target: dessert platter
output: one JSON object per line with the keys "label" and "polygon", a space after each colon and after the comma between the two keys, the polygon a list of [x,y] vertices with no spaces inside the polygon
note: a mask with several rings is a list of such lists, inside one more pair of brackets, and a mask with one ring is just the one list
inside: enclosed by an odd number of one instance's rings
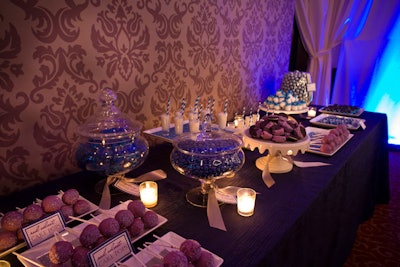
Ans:
{"label": "dessert platter", "polygon": [[21,226],[24,226],[37,221],[59,210],[64,220],[68,224],[72,221],[67,218],[70,214],[71,215],[81,218],[89,214],[98,210],[98,206],[81,196],[77,190],[73,189],[69,189],[64,192],[60,190],[57,195],[49,195],[42,199],[37,199],[31,204],[23,208],[17,208],[4,214],[1,218],[1,223],[0,230],[6,230],[2,233],[7,232],[7,235],[3,234],[0,237],[0,241],[4,249],[0,253],[0,258],[10,253],[26,246],[26,244],[20,231]]}
{"label": "dessert platter", "polygon": [[351,117],[342,116],[329,114],[325,114],[323,113],[314,118],[310,120],[310,124],[311,123],[315,125],[331,128],[334,128],[341,124],[344,124],[350,130],[357,130],[360,126],[364,127],[365,120],[363,119]]}
{"label": "dessert platter", "polygon": [[[187,259],[194,267],[199,266],[213,266],[217,267],[222,265],[224,259],[202,247],[196,240],[190,239],[186,239],[173,232],[169,232],[161,237],[158,237],[156,241],[150,244],[146,243],[144,247],[139,249],[140,251],[133,257],[124,262],[127,266],[145,266],[149,267],[156,266],[162,266],[163,263],[168,263],[168,261],[180,261],[187,262],[181,253],[185,254]],[[163,265],[166,266],[170,265]]]}
{"label": "dessert platter", "polygon": [[[173,142],[175,138],[180,137],[178,136],[180,135],[176,134],[174,124],[170,123],[170,130],[168,134],[167,134],[163,131],[161,127],[158,127],[147,130],[144,130],[143,133],[147,134],[147,135],[155,137],[167,142],[171,143]],[[187,120],[186,119],[183,123],[183,133],[189,133],[190,131],[189,125],[189,121]],[[218,125],[213,124],[212,127],[213,130],[219,130]]]}
{"label": "dessert platter", "polygon": [[[92,218],[86,222],[80,224],[73,228],[73,233],[81,233],[86,226],[91,223],[99,224],[105,219],[116,216],[116,214],[122,210],[128,210],[128,206],[132,203],[132,204],[136,203],[140,203],[139,199],[134,201],[126,201],[116,206],[111,209],[106,211],[102,210],[100,214]],[[168,220],[164,217],[146,208],[146,212],[150,212],[157,215],[157,218],[155,219],[156,223],[149,224],[149,227],[145,227],[143,232],[141,232],[137,235],[132,236],[131,241],[135,242],[144,236],[148,234],[167,222]],[[143,222],[143,215],[141,216],[137,215],[136,218],[141,217]]]}
{"label": "dessert platter", "polygon": [[296,156],[298,152],[305,153],[309,146],[310,141],[304,127],[292,118],[291,118],[284,114],[275,115],[274,113],[263,117],[254,125],[246,129],[242,132],[244,147],[253,151],[256,147],[261,155],[268,149],[268,155],[260,157],[256,161],[256,167],[261,170],[264,170],[267,164],[271,173],[285,173],[291,171],[293,167],[293,162],[285,157]]}
{"label": "dessert platter", "polygon": [[[52,266],[54,257],[52,248],[57,241],[65,241],[71,244],[73,248],[82,247],[86,249],[86,253],[93,249],[109,238],[119,233],[125,229],[131,237],[131,244],[148,234],[167,222],[166,218],[150,210],[146,209],[140,200],[133,200],[124,202],[107,211],[98,210],[103,212],[96,216],[92,216],[91,220],[85,220],[73,217],[74,220],[83,222],[72,228],[67,227],[64,231],[45,241],[40,244],[29,249],[17,255],[18,259],[26,266]],[[72,254],[63,264],[63,266],[73,266],[72,261],[77,260]],[[128,214],[132,216],[129,220]]]}
{"label": "dessert platter", "polygon": [[278,90],[273,94],[269,95],[260,106],[260,109],[266,112],[292,114],[300,114],[308,112],[308,106],[312,100],[313,96],[313,91],[315,91],[315,84],[311,82],[311,76],[309,73],[297,71],[286,73],[283,78],[280,90]]}
{"label": "dessert platter", "polygon": [[[345,131],[345,125],[336,127],[338,128],[331,130],[313,127],[306,127],[307,134],[310,139],[310,145],[306,152],[314,153],[325,156],[332,156],[344,146],[344,145],[355,135]],[[338,129],[342,129],[339,131],[333,131]]]}
{"label": "dessert platter", "polygon": [[333,104],[321,108],[318,110],[322,113],[337,115],[354,117],[358,117],[363,113],[364,109],[356,106],[347,105]]}
{"label": "dessert platter", "polygon": [[262,103],[260,106],[260,110],[267,112],[276,113],[282,113],[290,115],[295,114],[302,114],[308,112],[309,108],[305,106],[303,106],[294,110],[290,109],[291,110],[281,109],[271,109],[268,107],[267,107],[265,103]]}

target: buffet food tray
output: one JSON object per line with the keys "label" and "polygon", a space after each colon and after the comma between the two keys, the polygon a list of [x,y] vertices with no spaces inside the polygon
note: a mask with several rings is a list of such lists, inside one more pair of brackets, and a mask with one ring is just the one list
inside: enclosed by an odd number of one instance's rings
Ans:
{"label": "buffet food tray", "polygon": [[[9,249],[5,250],[0,252],[0,258],[13,252],[25,247],[26,246],[26,242],[24,241],[19,241],[19,243]],[[90,201],[80,195],[79,198],[80,199],[87,201],[89,203],[90,209],[89,211],[76,217],[81,218],[85,216],[98,210],[100,208],[99,207]],[[40,199],[36,199],[35,203],[40,204],[42,200]],[[60,196],[60,199],[63,193],[61,190],[58,194],[59,198]],[[17,210],[20,210],[22,213],[25,208],[21,208]],[[72,222],[72,220],[65,223],[67,223],[68,224]],[[0,226],[0,232],[1,230],[1,224]],[[1,220],[2,216],[0,219]]]}
{"label": "buffet food tray", "polygon": [[[177,136],[180,136],[176,134],[174,124],[171,124],[170,131],[168,135],[167,135],[163,132],[161,127],[159,127],[143,131],[144,133],[162,140],[168,142],[172,143]],[[190,132],[189,124],[190,123],[186,120],[183,125],[183,133],[187,133]],[[218,125],[214,124],[212,126],[212,130],[219,130]],[[229,131],[228,128],[227,131]]]}
{"label": "buffet food tray", "polygon": [[[170,126],[170,130],[168,135],[163,131],[161,127],[158,127],[151,129],[143,131],[144,133],[149,135],[171,143],[173,142],[174,138],[175,138],[179,135],[176,134],[174,124],[171,123]],[[190,130],[189,128],[189,124],[187,120],[185,120],[183,124],[183,133],[189,132]]]}
{"label": "buffet food tray", "polygon": [[365,121],[366,120],[362,119],[351,117],[342,116],[329,114],[321,114],[316,117],[310,120],[310,123],[321,126],[325,127],[334,128],[338,126],[340,124],[345,124],[348,129],[351,130],[357,130]]}
{"label": "buffet food tray", "polygon": [[[365,109],[352,106],[340,105],[328,105],[330,106],[326,106],[319,109],[319,112],[329,114],[345,116],[354,117],[358,117],[365,111],[363,110]],[[350,111],[345,111],[343,110],[347,109]]]}
{"label": "buffet food tray", "polygon": [[[128,266],[143,266],[142,263],[144,263],[146,267],[150,267],[162,263],[161,257],[165,255],[170,251],[177,250],[182,242],[186,239],[173,232],[169,232],[158,239],[149,246],[148,246],[143,249],[133,257],[130,258],[122,264],[126,264]],[[217,267],[222,265],[223,259],[215,254],[203,248],[202,249],[211,253],[214,258],[215,266]],[[160,257],[157,257],[158,254]]]}
{"label": "buffet food tray", "polygon": [[349,135],[346,140],[333,151],[330,153],[326,153],[321,151],[320,148],[322,144],[322,138],[329,133],[330,130],[313,127],[306,127],[306,132],[310,139],[310,145],[306,152],[308,152],[325,156],[332,156],[344,146],[354,135],[355,134],[349,134]]}
{"label": "buffet food tray", "polygon": [[[116,206],[111,209],[105,211],[101,210],[101,212],[103,212],[87,221],[90,221],[88,222],[98,223],[102,220],[109,217],[114,217],[116,213],[120,210],[128,209],[127,208],[130,201],[128,200]],[[155,227],[147,229],[140,235],[133,238],[131,238],[132,243],[137,241],[144,236],[148,234],[167,222],[168,220],[164,217],[158,214],[157,213],[158,219],[158,223]],[[83,232],[81,231],[89,224],[84,222],[74,227],[73,230],[75,233],[79,233]]]}
{"label": "buffet food tray", "polygon": [[[72,228],[68,228],[58,236],[47,240],[40,244],[23,252],[17,256],[20,261],[27,267],[42,266],[48,266],[49,262],[48,254],[50,249],[54,242],[60,239],[60,237],[64,240],[72,243],[74,247],[80,245],[79,240],[79,236],[82,231],[88,224],[88,222],[84,222]],[[115,216],[118,211],[122,209],[127,209],[128,203],[130,202],[129,200],[116,206],[109,210],[104,211],[98,215],[87,221],[94,223],[99,223],[102,219]],[[158,223],[155,227],[147,229],[140,235],[134,238],[131,238],[131,242],[133,243],[156,229],[167,222],[166,218],[162,216],[157,214],[158,218]],[[63,266],[67,267],[72,266],[70,260]]]}

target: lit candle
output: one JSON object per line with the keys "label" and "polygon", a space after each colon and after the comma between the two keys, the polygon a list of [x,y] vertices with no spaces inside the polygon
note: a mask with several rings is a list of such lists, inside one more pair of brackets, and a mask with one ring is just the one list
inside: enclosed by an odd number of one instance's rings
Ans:
{"label": "lit candle", "polygon": [[235,127],[240,129],[244,128],[245,125],[243,117],[240,115],[236,115],[234,118]]}
{"label": "lit candle", "polygon": [[146,208],[150,208],[156,206],[158,201],[158,192],[157,183],[153,181],[144,181],[146,182],[142,182],[139,186],[140,198]]}
{"label": "lit candle", "polygon": [[242,188],[237,191],[237,210],[240,215],[243,216],[247,217],[253,215],[255,206],[256,193],[253,189],[247,188]]}
{"label": "lit candle", "polygon": [[244,126],[246,127],[250,127],[251,125],[250,126],[251,122],[251,116],[246,116],[244,122]]}
{"label": "lit candle", "polygon": [[316,115],[316,110],[314,108],[310,108],[308,111],[307,115],[309,116],[307,117],[315,117]]}

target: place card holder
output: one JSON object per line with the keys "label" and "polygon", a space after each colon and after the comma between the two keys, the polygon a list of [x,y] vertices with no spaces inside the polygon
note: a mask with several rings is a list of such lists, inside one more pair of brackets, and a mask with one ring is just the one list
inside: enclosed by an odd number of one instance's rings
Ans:
{"label": "place card holder", "polygon": [[29,224],[21,228],[23,236],[28,247],[31,248],[53,237],[55,233],[60,233],[64,231],[66,227],[66,224],[62,215],[59,210],[35,222]]}
{"label": "place card holder", "polygon": [[134,253],[128,231],[125,228],[125,230],[114,236],[95,248],[88,252],[88,255],[91,265],[96,267],[103,266],[114,266],[115,263],[120,262],[126,259],[130,256],[134,255]]}

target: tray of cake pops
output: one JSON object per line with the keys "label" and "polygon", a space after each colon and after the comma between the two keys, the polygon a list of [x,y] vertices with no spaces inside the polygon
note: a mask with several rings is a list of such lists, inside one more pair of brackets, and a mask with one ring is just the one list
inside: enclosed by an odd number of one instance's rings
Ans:
{"label": "tray of cake pops", "polygon": [[108,240],[125,231],[129,236],[130,243],[133,243],[162,225],[167,222],[167,219],[153,211],[146,208],[140,200],[131,200],[122,203],[108,210],[99,210],[97,215],[90,214],[90,218],[86,219],[72,216],[69,217],[73,220],[81,223],[73,227],[66,227],[61,233],[55,233],[53,237],[17,255],[18,259],[26,266],[53,266],[61,264],[63,266],[90,266],[89,260],[88,253],[102,245]]}
{"label": "tray of cake pops", "polygon": [[306,132],[310,139],[310,144],[307,152],[313,153],[325,156],[332,156],[344,146],[354,135],[350,133],[345,124],[339,124],[336,128],[332,129],[324,129],[310,126],[306,128]]}
{"label": "tray of cake pops", "polygon": [[198,267],[202,266],[217,267],[222,265],[224,259],[204,248],[196,239],[187,239],[173,232],[169,232],[160,237],[155,235],[152,236],[156,238],[155,242],[145,242],[142,248],[138,248],[139,252],[122,263],[127,266],[141,266],[145,267],[164,266],[191,266]]}
{"label": "tray of cake pops", "polygon": [[69,216],[73,216],[80,218],[98,210],[98,206],[94,204],[79,194],[78,190],[74,189],[69,189],[64,192],[60,191],[56,194],[47,196],[42,199],[36,199],[29,205],[23,208],[17,207],[13,210],[7,212],[1,216],[0,231],[0,258],[10,253],[26,246],[26,243],[21,228],[29,225],[33,225],[44,218],[56,212],[60,213],[65,223],[69,224],[73,220],[69,220]]}

